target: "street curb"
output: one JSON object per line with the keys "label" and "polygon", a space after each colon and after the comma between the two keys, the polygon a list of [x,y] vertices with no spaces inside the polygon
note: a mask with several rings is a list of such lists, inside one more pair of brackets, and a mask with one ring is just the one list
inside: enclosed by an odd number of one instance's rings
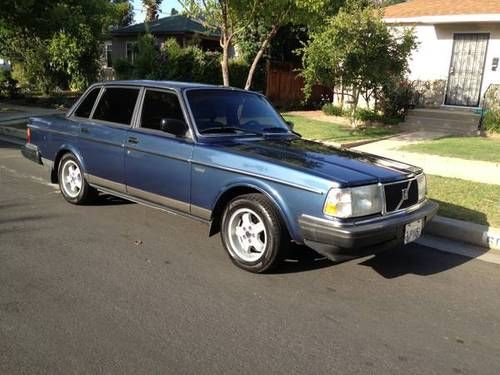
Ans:
{"label": "street curb", "polygon": [[444,252],[462,256],[473,259],[479,260],[490,263],[499,264],[500,266],[500,251],[471,245],[466,243],[460,242],[437,236],[427,234],[414,241],[418,244],[424,246]]}
{"label": "street curb", "polygon": [[490,227],[469,222],[437,216],[426,226],[425,233],[436,236],[442,237],[451,240],[462,242],[486,249],[500,250],[500,229]]}
{"label": "street curb", "polygon": [[0,141],[1,141],[5,142],[22,146],[23,145],[26,143],[25,140],[20,140],[22,139],[6,136],[4,136],[0,134]]}
{"label": "street curb", "polygon": [[26,138],[26,130],[24,129],[19,129],[7,126],[0,126],[0,135],[7,137],[14,138],[22,139],[25,140]]}

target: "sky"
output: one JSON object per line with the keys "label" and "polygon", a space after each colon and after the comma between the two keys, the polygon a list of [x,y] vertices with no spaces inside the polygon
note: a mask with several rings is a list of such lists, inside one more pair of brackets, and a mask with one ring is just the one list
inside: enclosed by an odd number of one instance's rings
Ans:
{"label": "sky", "polygon": [[[170,10],[175,7],[179,12],[182,8],[177,0],[163,0],[161,7],[161,12],[159,18],[171,15],[170,14]],[[134,23],[140,23],[144,21],[145,15],[143,9],[141,0],[134,0],[132,1],[134,8],[135,15],[134,18]]]}

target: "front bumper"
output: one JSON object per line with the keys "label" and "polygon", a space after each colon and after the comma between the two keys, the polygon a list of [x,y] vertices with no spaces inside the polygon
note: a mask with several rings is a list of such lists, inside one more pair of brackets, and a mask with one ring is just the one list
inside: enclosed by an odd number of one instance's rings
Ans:
{"label": "front bumper", "polygon": [[341,261],[361,256],[373,254],[384,250],[402,245],[404,241],[405,225],[420,219],[424,219],[424,225],[430,221],[438,210],[438,203],[427,201],[418,208],[412,211],[398,213],[393,215],[367,220],[362,220],[343,224],[330,220],[304,215],[299,218],[299,223],[303,236],[305,244],[325,256],[336,261]]}
{"label": "front bumper", "polygon": [[39,164],[42,164],[42,161],[40,152],[37,146],[29,143],[27,143],[21,148],[21,152],[24,157],[30,160]]}

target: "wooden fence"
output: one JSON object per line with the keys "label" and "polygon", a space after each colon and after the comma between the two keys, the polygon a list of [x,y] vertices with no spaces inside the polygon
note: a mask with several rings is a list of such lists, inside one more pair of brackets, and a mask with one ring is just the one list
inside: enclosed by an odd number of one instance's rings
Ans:
{"label": "wooden fence", "polygon": [[[267,66],[266,79],[266,95],[275,105],[280,106],[292,107],[300,104],[304,101],[304,96],[303,92],[304,82],[303,78],[299,76],[297,70],[298,66],[286,63],[269,62]],[[331,90],[323,86],[313,86],[312,94],[308,101],[310,103],[317,103],[321,102],[322,97],[326,97],[331,96]]]}

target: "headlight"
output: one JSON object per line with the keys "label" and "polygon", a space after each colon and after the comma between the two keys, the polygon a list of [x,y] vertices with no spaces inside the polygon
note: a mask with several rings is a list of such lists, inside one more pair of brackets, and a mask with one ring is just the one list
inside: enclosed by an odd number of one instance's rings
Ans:
{"label": "headlight", "polygon": [[421,174],[416,177],[417,181],[418,187],[418,201],[420,202],[425,199],[427,192],[427,184],[426,177],[424,173]]}
{"label": "headlight", "polygon": [[360,187],[340,189],[341,188],[334,188],[330,190],[327,196],[323,210],[326,215],[341,218],[365,216],[372,214],[378,213],[382,211],[382,203],[380,189],[379,185],[370,185]]}

